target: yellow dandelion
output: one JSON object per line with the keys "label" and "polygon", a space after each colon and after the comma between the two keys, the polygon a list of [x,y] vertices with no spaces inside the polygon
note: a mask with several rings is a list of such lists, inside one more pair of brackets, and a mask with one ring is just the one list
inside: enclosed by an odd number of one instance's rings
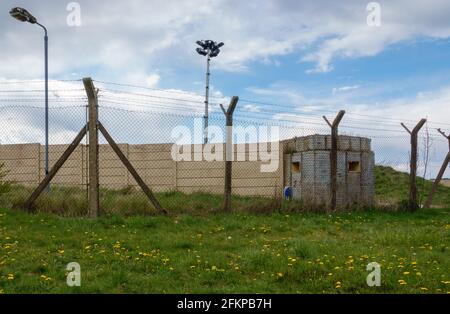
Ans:
{"label": "yellow dandelion", "polygon": [[279,272],[278,271],[277,276],[281,278],[282,276],[283,278],[283,273]]}
{"label": "yellow dandelion", "polygon": [[402,273],[405,275],[409,275],[411,273],[407,271],[406,271]]}
{"label": "yellow dandelion", "polygon": [[421,287],[420,290],[424,291],[428,291],[428,288],[424,287]]}
{"label": "yellow dandelion", "polygon": [[422,276],[421,272],[416,272],[416,276]]}
{"label": "yellow dandelion", "polygon": [[7,276],[7,280],[14,280],[14,275],[12,274],[8,274]]}

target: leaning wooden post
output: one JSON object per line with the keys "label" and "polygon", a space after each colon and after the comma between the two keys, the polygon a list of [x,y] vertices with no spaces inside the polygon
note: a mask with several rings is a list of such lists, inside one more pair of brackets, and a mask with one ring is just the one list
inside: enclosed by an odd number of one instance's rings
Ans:
{"label": "leaning wooden post", "polygon": [[448,164],[450,163],[450,135],[446,135],[441,129],[437,129],[440,134],[447,138],[449,146],[449,150],[445,159],[442,165],[436,178],[433,183],[431,190],[424,205],[424,208],[428,208],[431,206],[433,197],[442,178],[444,174]]}
{"label": "leaning wooden post", "polygon": [[220,106],[226,118],[226,124],[227,130],[225,150],[225,172],[224,195],[224,211],[231,211],[231,205],[232,183],[232,171],[233,149],[232,136],[233,114],[236,106],[239,99],[237,96],[233,96],[227,110],[225,110],[221,103]]}
{"label": "leaning wooden post", "polygon": [[405,129],[411,136],[411,147],[410,170],[410,183],[409,202],[408,206],[410,211],[414,211],[418,209],[417,196],[417,186],[416,182],[417,164],[417,155],[418,147],[417,149],[418,135],[419,131],[425,123],[427,119],[421,119],[411,132],[402,122],[401,124]]}
{"label": "leaning wooden post", "polygon": [[346,111],[341,110],[337,115],[333,122],[334,123],[330,123],[327,118],[323,116],[324,119],[331,128],[331,141],[330,164],[330,191],[331,195],[330,208],[332,211],[336,210],[337,204],[337,161],[338,139],[338,127]]}
{"label": "leaning wooden post", "polygon": [[98,142],[98,103],[97,92],[91,78],[83,78],[83,82],[88,99],[88,111],[89,123],[88,121],[89,139],[88,153],[89,161],[89,176],[88,199],[88,216],[92,218],[97,218],[99,214],[99,168],[98,149],[99,151]]}
{"label": "leaning wooden post", "polygon": [[437,130],[440,134],[446,138],[447,138],[448,142],[449,150],[450,152],[450,134],[448,135],[446,135],[444,131],[442,131],[439,127]]}
{"label": "leaning wooden post", "polygon": [[156,209],[165,214],[168,212],[161,206],[159,202],[156,198],[153,193],[140,176],[116,143],[101,122],[98,122],[98,126],[101,132],[114,151],[127,169],[134,178],[143,191],[149,199]]}
{"label": "leaning wooden post", "polygon": [[42,180],[38,186],[33,192],[26,202],[25,201],[24,207],[30,211],[35,211],[33,205],[36,200],[42,192],[49,184],[54,177],[76,148],[79,144],[85,135],[87,130],[87,126],[83,127],[75,138],[54,165],[43,180]]}

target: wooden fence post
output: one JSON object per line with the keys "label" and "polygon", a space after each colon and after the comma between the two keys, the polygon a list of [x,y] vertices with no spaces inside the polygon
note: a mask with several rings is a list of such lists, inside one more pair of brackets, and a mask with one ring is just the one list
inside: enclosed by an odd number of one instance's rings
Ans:
{"label": "wooden fence post", "polygon": [[445,159],[436,178],[433,183],[431,190],[424,205],[424,208],[428,208],[431,206],[434,193],[435,193],[440,182],[444,174],[448,164],[450,163],[450,135],[446,135],[441,129],[437,129],[438,132],[446,138],[447,138],[449,146],[449,150]]}
{"label": "wooden fence post", "polygon": [[233,114],[236,106],[239,99],[237,96],[233,96],[227,110],[225,110],[221,103],[220,106],[226,118],[226,124],[227,130],[225,150],[225,172],[224,195],[224,211],[231,211],[231,205],[232,183],[232,171],[233,149],[232,136]]}
{"label": "wooden fence post", "polygon": [[99,149],[98,144],[98,103],[97,92],[91,78],[83,78],[83,82],[88,99],[88,106],[89,112],[88,114],[89,120],[88,124],[89,136],[88,156],[89,160],[89,176],[88,199],[88,216],[92,218],[97,218],[99,214],[99,164],[98,153]]}
{"label": "wooden fence post", "polygon": [[419,131],[425,123],[427,119],[421,119],[417,124],[411,132],[402,122],[401,124],[405,129],[411,136],[411,147],[410,170],[410,183],[409,202],[408,207],[410,211],[415,211],[419,206],[417,202],[417,186],[416,182],[417,168],[417,153],[418,149],[417,145],[418,139],[418,133]]}
{"label": "wooden fence post", "polygon": [[332,211],[336,210],[337,204],[337,161],[338,139],[338,127],[346,111],[341,110],[337,115],[333,122],[334,123],[330,123],[327,118],[323,116],[324,119],[331,128],[331,141],[330,164],[330,187],[331,197],[330,208]]}

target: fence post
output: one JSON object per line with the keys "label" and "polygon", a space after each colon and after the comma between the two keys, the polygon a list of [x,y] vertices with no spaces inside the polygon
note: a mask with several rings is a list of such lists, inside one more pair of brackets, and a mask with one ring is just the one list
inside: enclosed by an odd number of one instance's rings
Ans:
{"label": "fence post", "polygon": [[330,123],[327,118],[323,116],[324,119],[331,128],[331,141],[330,164],[330,181],[331,197],[330,208],[332,211],[336,210],[337,202],[337,161],[338,139],[338,127],[346,111],[341,110],[337,115],[333,122],[334,123]]}
{"label": "fence post", "polygon": [[239,99],[237,96],[233,96],[227,110],[225,110],[221,103],[220,106],[226,118],[226,125],[227,129],[226,134],[225,157],[225,172],[224,195],[224,211],[231,211],[231,205],[232,183],[232,171],[233,149],[232,136],[233,114],[236,106]]}
{"label": "fence post", "polygon": [[401,124],[405,129],[411,136],[411,147],[410,170],[410,185],[409,202],[408,206],[410,211],[414,211],[418,209],[417,196],[417,186],[416,182],[417,164],[417,151],[418,133],[419,131],[425,123],[427,119],[421,119],[417,124],[411,132],[402,122]]}
{"label": "fence post", "polygon": [[88,199],[88,216],[92,218],[97,218],[99,213],[99,168],[98,149],[99,151],[98,142],[98,103],[97,92],[91,78],[83,78],[83,82],[88,99],[88,107],[89,111],[88,115],[89,119],[88,123],[89,137],[88,155],[89,161],[89,176]]}
{"label": "fence post", "polygon": [[450,135],[446,135],[441,129],[437,129],[438,132],[446,138],[447,138],[449,146],[449,150],[445,159],[436,178],[433,183],[431,190],[424,205],[424,208],[428,208],[431,206],[434,193],[435,193],[440,182],[450,161]]}

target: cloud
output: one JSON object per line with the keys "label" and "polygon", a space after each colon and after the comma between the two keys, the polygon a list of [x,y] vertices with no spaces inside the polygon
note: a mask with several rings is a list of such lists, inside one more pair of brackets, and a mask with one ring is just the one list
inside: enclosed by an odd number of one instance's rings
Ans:
{"label": "cloud", "polygon": [[376,162],[380,164],[389,165],[405,171],[405,166],[408,162],[410,147],[410,140],[409,135],[400,125],[401,120],[411,129],[421,118],[425,118],[429,121],[420,132],[419,145],[419,153],[420,159],[419,172],[422,176],[424,170],[423,157],[424,142],[428,131],[431,143],[430,158],[427,171],[427,176],[432,177],[436,175],[448,150],[448,142],[436,130],[439,126],[445,130],[450,129],[450,124],[445,118],[450,116],[450,86],[422,91],[410,96],[385,99],[381,102],[373,98],[373,90],[382,90],[384,85],[391,82],[384,82],[377,86],[360,86],[356,88],[352,85],[340,87],[345,91],[349,91],[353,93],[339,92],[318,93],[321,97],[305,97],[303,90],[291,84],[283,83],[275,83],[266,88],[256,87],[246,89],[258,96],[263,96],[266,102],[277,104],[270,106],[261,106],[261,112],[268,111],[264,118],[268,121],[272,120],[281,125],[283,138],[287,138],[318,133],[327,134],[331,131],[321,116],[325,115],[332,120],[339,110],[344,109],[346,113],[339,127],[340,134],[368,137],[372,139],[372,148],[375,152]]}
{"label": "cloud", "polygon": [[335,94],[341,92],[345,92],[357,89],[359,88],[359,85],[350,85],[352,86],[347,86],[337,87],[332,89],[332,93]]}
{"label": "cloud", "polygon": [[[50,42],[50,75],[58,76],[73,72],[83,75],[95,68],[99,76],[126,77],[133,73],[139,73],[144,76],[158,68],[170,68],[180,64],[198,66],[204,61],[195,54],[195,41],[199,39],[212,39],[226,42],[219,57],[214,60],[213,67],[228,71],[247,71],[252,61],[272,66],[280,65],[277,57],[290,54],[298,55],[299,61],[315,63],[309,72],[325,72],[333,70],[333,61],[337,58],[356,58],[376,55],[393,44],[413,40],[419,37],[446,38],[450,37],[450,21],[446,13],[450,11],[450,2],[443,0],[411,0],[381,1],[381,27],[369,27],[366,23],[366,2],[354,0],[346,1],[265,1],[251,0],[247,1],[203,0],[179,1],[174,0],[97,1],[80,0],[82,23],[81,27],[69,27],[66,23],[67,13],[65,3],[57,4],[48,0],[23,4],[49,28]],[[41,30],[35,26],[15,21],[8,16],[8,8],[16,5],[15,1],[3,0],[1,6],[2,11],[0,39],[2,43],[0,73],[9,78],[34,78],[42,75],[43,64],[41,51],[43,47]]]}
{"label": "cloud", "polygon": [[155,73],[148,76],[146,80],[146,84],[150,87],[154,87],[158,85],[160,78],[160,76],[159,75]]}

